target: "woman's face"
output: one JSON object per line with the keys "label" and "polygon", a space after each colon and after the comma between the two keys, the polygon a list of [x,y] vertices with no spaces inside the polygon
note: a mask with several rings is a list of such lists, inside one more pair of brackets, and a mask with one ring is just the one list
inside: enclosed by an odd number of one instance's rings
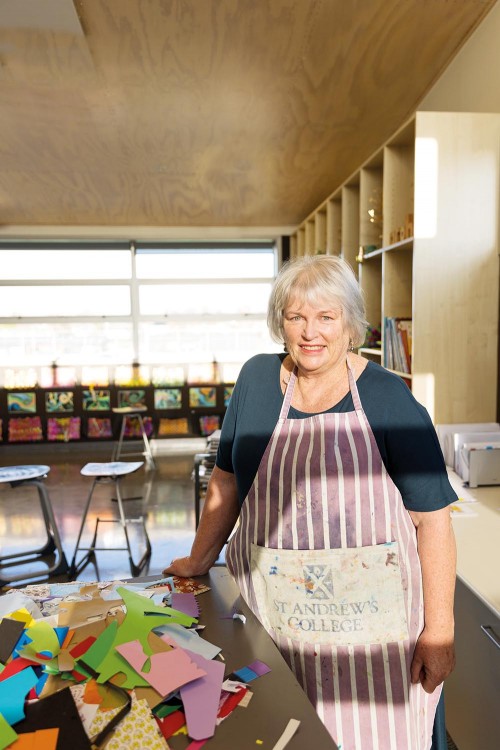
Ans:
{"label": "woman's face", "polygon": [[294,362],[303,373],[323,373],[334,367],[345,360],[349,344],[349,334],[344,325],[344,319],[340,307],[331,307],[331,303],[321,301],[315,305],[292,298],[285,310],[283,316],[283,327],[286,346]]}

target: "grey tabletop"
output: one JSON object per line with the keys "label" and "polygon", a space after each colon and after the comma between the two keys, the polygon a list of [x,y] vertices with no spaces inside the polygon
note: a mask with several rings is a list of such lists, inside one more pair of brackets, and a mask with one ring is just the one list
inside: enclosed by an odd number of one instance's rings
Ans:
{"label": "grey tabletop", "polygon": [[[307,746],[321,750],[339,750],[317,715],[313,707],[270,637],[240,597],[238,589],[226,568],[222,566],[213,568],[208,575],[199,579],[211,587],[211,591],[198,596],[200,611],[200,623],[206,626],[202,637],[221,647],[226,666],[226,675],[249,664],[258,659],[266,663],[272,670],[248,684],[254,694],[248,707],[235,709],[231,715],[217,727],[214,737],[206,742],[206,750],[272,750],[291,718],[301,721],[298,731],[288,744],[285,750],[303,750]],[[184,750],[189,743],[186,737],[179,736],[168,739],[171,750]],[[231,617],[234,610],[245,615],[246,623]]]}

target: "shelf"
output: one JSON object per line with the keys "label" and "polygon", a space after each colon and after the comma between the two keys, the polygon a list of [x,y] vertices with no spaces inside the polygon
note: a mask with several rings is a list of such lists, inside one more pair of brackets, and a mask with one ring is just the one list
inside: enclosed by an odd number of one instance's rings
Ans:
{"label": "shelf", "polygon": [[414,237],[412,237],[400,241],[391,245],[385,247],[379,248],[363,255],[363,262],[370,259],[374,258],[379,257],[385,253],[399,251],[409,250],[413,248]]}
{"label": "shelf", "polygon": [[362,355],[364,354],[378,357],[382,357],[382,349],[363,347],[358,349],[358,353]]}

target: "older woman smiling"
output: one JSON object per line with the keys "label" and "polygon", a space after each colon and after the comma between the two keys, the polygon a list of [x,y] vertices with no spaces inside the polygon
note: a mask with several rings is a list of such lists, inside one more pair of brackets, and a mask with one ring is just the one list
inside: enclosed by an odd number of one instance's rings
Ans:
{"label": "older woman smiling", "polygon": [[227,550],[227,563],[245,599],[276,642],[341,750],[425,750],[446,748],[442,717],[433,743],[433,727],[443,681],[453,668],[453,600],[455,573],[455,547],[447,505],[457,499],[449,483],[431,419],[400,378],[353,352],[364,340],[366,326],[363,299],[352,269],[340,258],[318,255],[286,264],[277,277],[269,302],[268,323],[272,338],[285,343],[285,354],[259,354],[244,364],[224,420],[216,466],[211,477],[202,518],[190,555],[172,562],[164,572],[182,576],[204,574],[215,561],[238,520]]}

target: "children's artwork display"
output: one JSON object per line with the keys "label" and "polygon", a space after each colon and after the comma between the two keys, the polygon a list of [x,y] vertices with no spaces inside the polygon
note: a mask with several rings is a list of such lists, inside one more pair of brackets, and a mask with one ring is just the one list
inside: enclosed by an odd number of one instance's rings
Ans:
{"label": "children's artwork display", "polygon": [[81,423],[80,417],[50,417],[47,421],[47,440],[52,441],[59,441],[66,442],[80,439]]}
{"label": "children's artwork display", "polygon": [[118,390],[118,406],[121,408],[128,407],[130,408],[137,407],[146,408],[146,395],[144,389],[133,389],[129,390]]}
{"label": "children's artwork display", "polygon": [[[139,418],[132,415],[127,415],[125,418],[125,425],[123,434],[124,438],[142,438],[142,435]],[[151,437],[154,429],[152,418],[145,415],[142,419],[147,437]]]}
{"label": "children's artwork display", "polygon": [[191,408],[204,407],[216,407],[216,388],[207,386],[208,387],[189,387],[189,405]]}
{"label": "children's artwork display", "polygon": [[225,386],[224,389],[224,406],[226,409],[229,404],[230,399],[233,392],[234,386]]}
{"label": "children's artwork display", "polygon": [[165,437],[175,435],[189,435],[189,428],[188,419],[183,417],[184,418],[159,418],[158,437]]}
{"label": "children's artwork display", "polygon": [[9,413],[36,413],[36,395],[34,391],[28,392],[12,392],[7,394],[7,409]]}
{"label": "children's artwork display", "polygon": [[178,409],[182,409],[182,390],[179,388],[165,388],[163,389],[155,389],[154,394],[154,408],[157,410]]}
{"label": "children's artwork display", "polygon": [[207,436],[219,429],[220,425],[220,417],[216,415],[208,415],[199,417],[200,431],[203,436]]}
{"label": "children's artwork display", "polygon": [[8,442],[34,442],[41,441],[43,437],[41,418],[37,416],[33,417],[14,417],[9,419],[8,424]]}
{"label": "children's artwork display", "polygon": [[45,409],[47,413],[62,412],[74,412],[74,393],[71,391],[49,391],[45,393]]}
{"label": "children's artwork display", "polygon": [[112,429],[111,420],[108,418],[89,417],[87,421],[87,437],[94,439],[108,439],[112,438]]}
{"label": "children's artwork display", "polygon": [[82,395],[83,409],[87,411],[109,411],[111,407],[110,402],[110,390],[105,390],[90,389],[86,390],[83,390]]}

